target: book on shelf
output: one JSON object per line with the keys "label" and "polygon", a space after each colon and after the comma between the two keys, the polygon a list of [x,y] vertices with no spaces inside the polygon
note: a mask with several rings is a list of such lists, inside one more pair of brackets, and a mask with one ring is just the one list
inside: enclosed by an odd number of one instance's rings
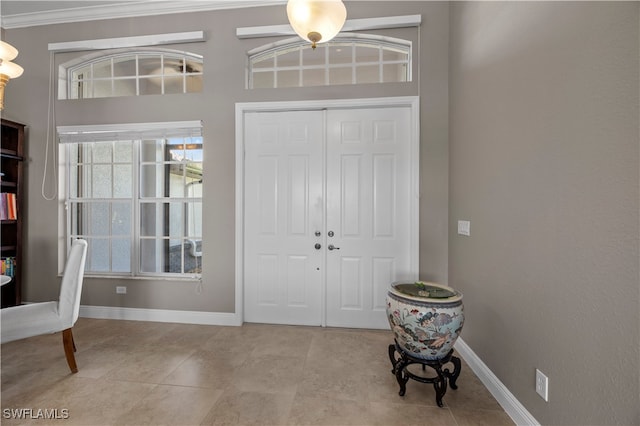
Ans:
{"label": "book on shelf", "polygon": [[0,220],[17,220],[17,207],[16,194],[12,193],[1,193],[0,200]]}
{"label": "book on shelf", "polygon": [[1,263],[0,261],[1,274],[4,275],[9,276],[13,278],[15,273],[16,260],[15,257],[7,257],[2,259]]}
{"label": "book on shelf", "polygon": [[7,220],[8,218],[8,213],[6,203],[6,199],[4,195],[4,193],[0,194],[0,220]]}

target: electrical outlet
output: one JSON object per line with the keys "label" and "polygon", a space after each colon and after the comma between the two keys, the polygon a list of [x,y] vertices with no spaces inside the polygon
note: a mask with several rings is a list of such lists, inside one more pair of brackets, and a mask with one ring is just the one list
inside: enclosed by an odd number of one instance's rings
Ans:
{"label": "electrical outlet", "polygon": [[470,236],[470,221],[459,220],[458,223],[458,234],[461,235]]}
{"label": "electrical outlet", "polygon": [[127,292],[127,287],[125,286],[116,286],[116,293],[119,294],[126,294]]}
{"label": "electrical outlet", "polygon": [[548,392],[549,380],[547,376],[543,374],[540,370],[536,369],[536,391],[544,400],[548,402]]}

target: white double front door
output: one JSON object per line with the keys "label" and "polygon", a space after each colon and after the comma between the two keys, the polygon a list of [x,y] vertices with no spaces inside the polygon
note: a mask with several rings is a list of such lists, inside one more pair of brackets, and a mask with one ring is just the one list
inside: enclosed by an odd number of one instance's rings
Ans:
{"label": "white double front door", "polygon": [[273,112],[246,112],[244,120],[244,287],[244,320],[250,322],[371,328],[389,328],[385,313],[386,293],[392,281],[417,279],[417,192],[413,174],[417,174],[417,154],[411,132],[411,109],[406,107]]}

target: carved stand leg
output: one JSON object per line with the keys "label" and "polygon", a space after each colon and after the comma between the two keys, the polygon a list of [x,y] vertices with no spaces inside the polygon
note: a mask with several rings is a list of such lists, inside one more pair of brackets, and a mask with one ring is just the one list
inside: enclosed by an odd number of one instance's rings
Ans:
{"label": "carved stand leg", "polygon": [[443,373],[449,380],[449,384],[452,389],[458,389],[456,382],[460,374],[461,368],[461,362],[459,358],[454,356],[450,356],[450,361],[454,366],[453,372],[450,372],[449,369],[445,369]]}
{"label": "carved stand leg", "polygon": [[437,372],[437,377],[433,378],[433,383],[434,389],[436,393],[436,402],[439,407],[443,407],[442,399],[446,392],[447,388],[447,380],[442,371],[439,364],[430,366]]}
{"label": "carved stand leg", "polygon": [[[400,387],[399,395],[404,396],[406,392],[406,384],[410,378],[423,383],[432,383],[436,393],[436,402],[439,407],[443,407],[442,399],[446,392],[448,380],[452,389],[457,389],[456,381],[461,371],[461,363],[459,358],[452,355],[453,349],[443,359],[433,360],[427,360],[413,357],[401,349],[397,344],[389,346],[388,350],[390,360],[392,364],[392,374],[395,375]],[[436,377],[425,377],[416,375],[407,370],[407,367],[412,364],[421,364],[424,371],[427,365],[436,372]],[[454,365],[454,369],[452,373],[447,367],[443,371],[442,366],[450,362]]]}
{"label": "carved stand leg", "polygon": [[410,378],[405,374],[405,368],[407,365],[409,360],[403,355],[405,354],[399,351],[400,358],[396,360],[395,354],[396,350],[395,345],[389,345],[389,354],[393,367],[391,373],[395,375],[400,387],[399,395],[404,396],[406,392],[406,384]]}

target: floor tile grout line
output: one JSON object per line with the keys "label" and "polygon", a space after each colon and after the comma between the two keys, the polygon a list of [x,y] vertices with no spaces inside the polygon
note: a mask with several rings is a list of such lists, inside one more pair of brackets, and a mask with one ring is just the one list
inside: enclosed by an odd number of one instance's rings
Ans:
{"label": "floor tile grout line", "polygon": [[[382,333],[358,330],[325,329],[321,330],[293,327],[284,329],[277,326],[266,326],[252,325],[253,331],[248,332],[249,336],[265,333],[267,337],[261,341],[268,341],[268,335],[273,334],[279,336],[272,340],[285,342],[282,348],[275,347],[270,349],[269,347],[263,348],[264,352],[260,354],[260,350],[254,349],[237,365],[233,365],[232,371],[238,371],[245,367],[250,359],[255,357],[254,361],[259,364],[261,358],[268,359],[271,351],[276,352],[281,349],[286,350],[288,342],[281,336],[289,334],[294,338],[298,336],[310,336],[304,343],[305,347],[304,352],[296,352],[300,356],[287,356],[285,351],[275,356],[279,358],[289,359],[293,362],[302,363],[302,371],[297,382],[290,382],[287,392],[255,392],[266,394],[287,396],[288,402],[282,405],[282,424],[291,424],[294,417],[293,409],[296,399],[303,398],[309,398],[301,391],[305,378],[305,374],[317,363],[326,362],[332,358],[323,356],[322,346],[326,354],[331,354],[334,345],[338,345],[342,342],[355,341],[354,345],[362,343],[364,351],[377,351],[385,337]],[[166,341],[167,335],[173,332],[185,332],[184,340],[189,344],[194,341],[193,346],[190,350],[184,352],[184,358],[170,368],[165,370],[156,367],[154,374],[161,378],[151,382],[142,380],[144,376],[132,377],[131,381],[119,377],[110,377],[111,373],[122,366],[127,360],[107,366],[106,371],[97,377],[79,376],[75,377],[103,383],[111,382],[130,383],[136,383],[146,390],[144,398],[148,397],[151,393],[163,387],[175,389],[187,389],[197,391],[209,391],[218,396],[210,403],[209,412],[221,396],[233,392],[243,392],[233,387],[215,386],[217,387],[201,386],[195,384],[166,383],[167,378],[195,356],[198,351],[205,350],[204,342],[197,344],[200,335],[207,335],[202,330],[194,328],[194,332],[190,335],[191,329],[176,326],[171,330],[163,330],[157,327],[150,327],[149,338],[144,342],[145,350],[162,350],[162,340]],[[363,393],[353,399],[343,398],[344,394],[329,399],[342,401],[348,405],[355,401],[357,405],[365,405],[369,407],[379,405],[380,407],[387,406],[395,409],[402,410],[406,407],[435,409],[442,410],[440,414],[445,414],[451,419],[451,424],[459,425],[467,422],[471,414],[475,413],[491,415],[501,413],[499,405],[494,409],[472,408],[480,402],[485,403],[483,397],[479,400],[473,395],[463,395],[452,406],[448,403],[449,391],[444,399],[445,405],[442,409],[436,407],[435,403],[429,404],[428,400],[417,399],[406,401],[396,400],[398,390],[397,385],[391,386],[395,379],[390,380],[382,379],[383,357],[375,355],[376,363],[371,376],[375,382],[362,381],[363,386],[379,386],[379,390],[367,394]],[[128,327],[122,326],[117,328],[113,334],[109,334],[109,322],[96,323],[100,326],[97,340],[91,340],[93,323],[85,322],[82,327],[84,337],[89,344],[86,348],[95,347],[95,342],[116,341],[118,333],[126,333]],[[2,374],[2,384],[14,382],[14,386],[24,386],[11,393],[25,401],[33,400],[33,396],[28,394],[37,387],[30,389],[31,383],[23,384],[16,380],[17,375],[8,375]],[[35,340],[21,346],[8,346],[3,345],[1,353],[4,362],[14,356],[22,350],[41,345]],[[52,388],[59,386],[58,382],[65,382],[69,379],[68,372],[62,373],[62,369],[57,366],[51,377],[39,382],[35,382],[32,386],[42,386],[46,383],[51,382],[55,383]],[[345,357],[343,365],[349,368],[349,364],[353,361],[349,352],[353,349],[350,344],[346,344],[345,350],[333,352],[338,357]],[[242,337],[246,332],[239,328],[228,329],[224,332],[238,341],[242,341]],[[27,371],[28,366],[19,360],[14,364],[3,362],[3,369],[14,367]],[[122,349],[130,355],[135,352],[136,344],[130,338]],[[144,335],[145,326],[135,323],[135,334]],[[388,401],[381,399],[386,389],[390,390],[393,397]],[[41,354],[37,353],[29,361],[36,360],[47,356],[44,350]],[[392,377],[391,366],[384,367],[384,373]],[[214,328],[212,338],[221,333],[222,328]],[[246,392],[252,392],[247,390],[251,383],[249,379],[243,383]],[[46,344],[53,346],[53,339],[47,338]],[[162,366],[163,362],[160,356],[160,361],[156,360],[158,367]],[[334,369],[333,364],[329,362],[327,369]],[[139,356],[137,362],[145,362],[144,358]],[[226,357],[234,357],[233,352],[229,352]],[[461,389],[475,389],[475,387],[467,388],[461,385]],[[93,371],[100,373],[101,369],[95,369],[96,363]],[[2,385],[2,391],[3,397],[6,389]],[[419,385],[431,388],[427,383]],[[201,423],[206,419],[206,415],[200,419]],[[470,374],[467,378],[472,378],[474,374]],[[350,390],[350,386],[342,389]],[[11,350],[15,347],[19,351]],[[171,359],[169,355],[164,359]],[[253,368],[260,368],[255,364]],[[413,393],[411,387],[408,392]],[[223,341],[224,336],[219,336]],[[58,342],[55,338],[56,347]],[[79,365],[81,371],[83,366]],[[190,421],[196,420],[192,417]],[[214,345],[216,340],[212,340]],[[286,365],[286,361],[281,364]],[[59,374],[60,378],[56,379]]]}

